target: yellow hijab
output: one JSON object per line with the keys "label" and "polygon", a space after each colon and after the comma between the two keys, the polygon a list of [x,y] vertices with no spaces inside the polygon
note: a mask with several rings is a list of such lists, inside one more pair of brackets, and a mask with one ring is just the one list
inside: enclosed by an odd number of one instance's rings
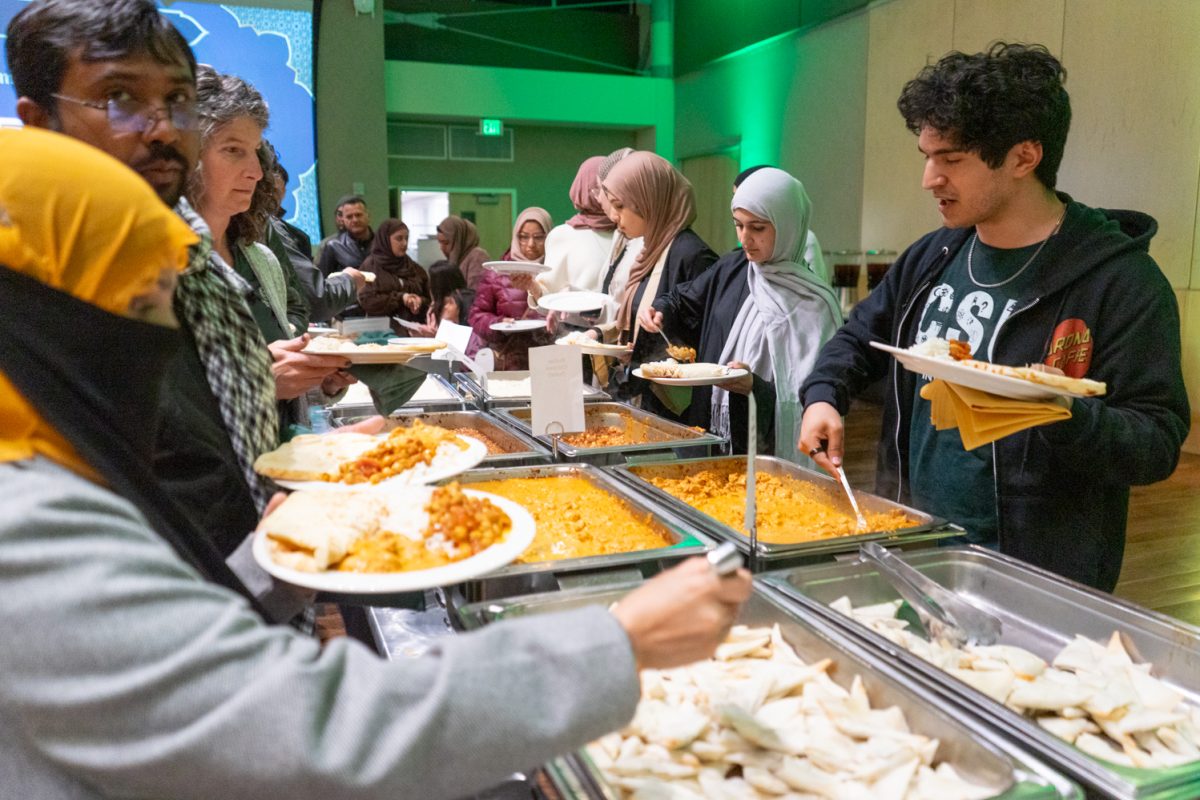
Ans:
{"label": "yellow hijab", "polygon": [[[124,315],[132,298],[153,286],[163,268],[173,265],[182,270],[187,264],[187,247],[199,240],[189,227],[166,206],[140,176],[102,151],[64,135],[36,129],[0,130],[0,265],[116,315]],[[25,459],[39,453],[91,479],[96,477],[65,439],[46,423],[0,371],[0,462]]]}

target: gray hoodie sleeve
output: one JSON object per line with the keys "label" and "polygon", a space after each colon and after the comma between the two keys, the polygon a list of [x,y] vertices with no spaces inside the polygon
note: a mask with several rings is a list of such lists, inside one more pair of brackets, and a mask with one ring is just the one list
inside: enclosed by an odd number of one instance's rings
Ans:
{"label": "gray hoodie sleeve", "polygon": [[170,796],[176,798],[348,798],[453,797],[476,791],[621,726],[631,717],[639,694],[629,639],[609,612],[597,607],[492,626],[478,633],[451,638],[439,649],[419,659],[386,663],[353,640],[335,640],[324,648],[289,629],[264,625],[237,596],[202,580],[150,531],[134,508],[112,494],[40,458],[0,466],[0,580],[7,606],[4,646],[0,647],[0,726],[20,733],[0,737],[0,766],[12,741],[22,741],[34,763],[25,768],[117,796]]}

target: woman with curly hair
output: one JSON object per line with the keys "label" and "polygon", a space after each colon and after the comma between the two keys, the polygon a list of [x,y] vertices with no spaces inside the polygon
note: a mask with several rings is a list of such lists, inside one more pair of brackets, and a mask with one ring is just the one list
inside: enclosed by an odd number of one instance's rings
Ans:
{"label": "woman with curly hair", "polygon": [[304,333],[308,324],[308,307],[293,270],[284,267],[263,241],[267,222],[276,203],[271,188],[261,178],[274,166],[271,157],[262,147],[262,134],[269,121],[268,108],[260,93],[239,77],[221,74],[205,64],[197,69],[197,98],[202,137],[200,161],[188,188],[188,198],[210,228],[213,240],[213,255],[232,267],[254,290],[247,301],[268,343]]}

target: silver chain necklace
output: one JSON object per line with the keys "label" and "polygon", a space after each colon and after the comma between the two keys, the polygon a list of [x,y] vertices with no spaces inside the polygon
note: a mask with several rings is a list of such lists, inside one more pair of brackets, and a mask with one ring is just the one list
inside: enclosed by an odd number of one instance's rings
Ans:
{"label": "silver chain necklace", "polygon": [[970,279],[978,288],[998,288],[1011,282],[1021,275],[1034,261],[1048,242],[1059,230],[1065,218],[1066,206],[1056,225],[1047,238],[1043,240],[1027,262],[1023,265],[1012,275],[1007,279],[994,283],[983,283],[977,280],[973,273],[973,254],[978,237],[977,230],[973,235],[969,248],[967,257],[968,273]]}

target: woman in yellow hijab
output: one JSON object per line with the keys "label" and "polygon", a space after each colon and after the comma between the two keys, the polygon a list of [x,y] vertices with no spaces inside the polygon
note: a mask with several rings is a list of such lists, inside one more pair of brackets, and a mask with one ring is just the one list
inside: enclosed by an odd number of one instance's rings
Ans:
{"label": "woman in yellow hijab", "polygon": [[161,538],[209,579],[244,593],[245,589],[207,539],[194,529],[160,488],[151,471],[160,385],[166,364],[179,344],[170,302],[176,273],[186,266],[187,248],[198,239],[187,224],[163,204],[144,179],[102,151],[69,137],[38,129],[0,130],[0,464],[42,457],[94,483],[105,485],[138,508]]}
{"label": "woman in yellow hijab", "polygon": [[627,724],[639,699],[636,666],[665,668],[712,654],[751,588],[749,573],[720,579],[701,558],[649,580],[610,612],[599,606],[507,622],[462,636],[447,636],[424,656],[388,663],[348,636],[321,645],[287,627],[266,625],[240,598],[218,585],[224,565],[157,487],[148,468],[158,381],[179,332],[137,318],[162,304],[161,271],[179,268],[191,235],[136,174],[90,147],[48,132],[0,130],[0,566],[0,591],[7,612],[0,650],[0,772],[4,797],[318,799],[461,798]]}

